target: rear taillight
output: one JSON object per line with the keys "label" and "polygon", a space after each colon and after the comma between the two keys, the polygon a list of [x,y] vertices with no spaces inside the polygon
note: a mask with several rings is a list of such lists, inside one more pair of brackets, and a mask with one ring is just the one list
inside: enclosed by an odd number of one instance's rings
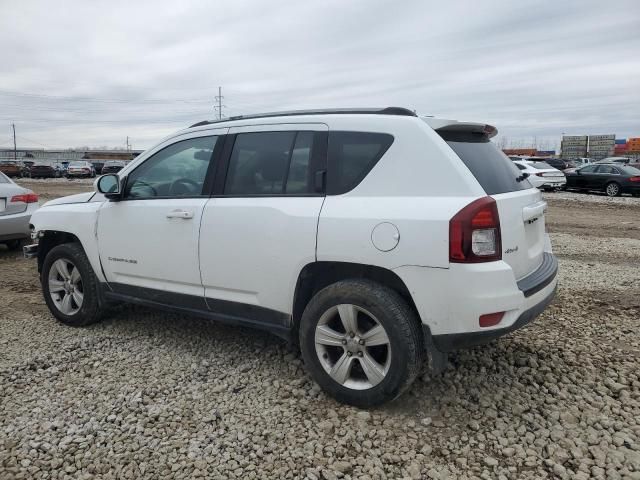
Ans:
{"label": "rear taillight", "polygon": [[449,244],[450,262],[457,263],[475,263],[499,260],[502,259],[500,229],[500,223],[496,201],[490,197],[484,197],[471,203],[458,212],[450,221],[449,228]]}
{"label": "rear taillight", "polygon": [[13,203],[19,202],[28,203],[34,203],[38,202],[38,197],[35,193],[30,193],[28,194],[17,195],[12,197],[10,202]]}
{"label": "rear taillight", "polygon": [[640,182],[640,176],[634,176],[629,178],[629,181],[634,182]]}

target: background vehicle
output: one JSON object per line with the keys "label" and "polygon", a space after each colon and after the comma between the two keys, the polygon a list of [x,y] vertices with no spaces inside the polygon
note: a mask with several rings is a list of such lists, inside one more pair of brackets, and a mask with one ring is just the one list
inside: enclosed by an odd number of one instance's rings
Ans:
{"label": "background vehicle", "polygon": [[0,243],[4,243],[10,248],[18,248],[22,240],[29,237],[30,233],[29,223],[32,214],[38,207],[38,197],[30,190],[17,185],[9,178],[4,174],[0,172]]}
{"label": "background vehicle", "polygon": [[123,169],[125,167],[125,163],[126,162],[114,160],[116,161],[109,161],[105,162],[104,166],[102,167],[101,174],[116,173]]}
{"label": "background vehicle", "polygon": [[31,166],[30,170],[31,178],[55,178],[60,176],[59,170],[55,168],[52,164],[45,162],[36,162]]}
{"label": "background vehicle", "polygon": [[545,162],[514,161],[514,163],[521,173],[529,174],[527,178],[534,187],[545,190],[551,190],[563,188],[566,182],[565,175],[560,171],[552,167]]}
{"label": "background vehicle", "polygon": [[368,407],[396,398],[411,384],[423,367],[426,351],[435,370],[445,368],[444,352],[489,341],[530,323],[555,297],[557,266],[544,225],[546,203],[510,160],[489,139],[498,132],[490,125],[419,116],[403,107],[378,110],[351,110],[296,112],[236,117],[226,122],[201,122],[168,138],[141,155],[118,174],[105,174],[95,183],[98,191],[48,202],[31,220],[40,244],[24,247],[26,256],[37,256],[45,300],[52,313],[65,324],[80,326],[97,321],[103,312],[102,300],[132,302],[263,329],[299,342],[307,370],[321,387],[342,402]]}
{"label": "background vehicle", "polygon": [[594,163],[596,164],[585,166],[573,172],[566,173],[566,189],[577,190],[592,190],[603,191],[609,196],[618,196],[623,193],[630,193],[636,195],[640,194],[640,169],[635,168],[627,165]]}
{"label": "background vehicle", "polygon": [[90,162],[84,161],[74,161],[69,163],[67,170],[67,177],[95,177],[96,173],[93,166]]}
{"label": "background vehicle", "polygon": [[545,163],[558,170],[563,171],[569,168],[574,168],[576,165],[571,161],[566,160],[558,158],[548,158],[544,160]]}
{"label": "background vehicle", "polygon": [[631,159],[627,157],[608,157],[593,163],[595,163],[599,164],[606,163],[627,164],[631,162]]}
{"label": "background vehicle", "polygon": [[100,173],[102,170],[102,169],[107,162],[99,161],[90,161],[92,162],[88,162],[92,165],[93,168],[96,173]]}
{"label": "background vehicle", "polygon": [[0,172],[4,174],[9,177],[28,177],[29,173],[28,169],[19,161],[0,161]]}

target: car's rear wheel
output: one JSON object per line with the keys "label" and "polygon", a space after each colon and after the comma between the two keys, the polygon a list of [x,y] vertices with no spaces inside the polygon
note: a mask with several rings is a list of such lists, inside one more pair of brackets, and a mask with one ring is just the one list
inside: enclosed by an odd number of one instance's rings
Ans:
{"label": "car's rear wheel", "polygon": [[99,284],[88,259],[81,246],[76,243],[68,243],[57,246],[50,250],[45,259],[41,274],[41,282],[45,300],[52,314],[62,323],[72,326],[84,326],[100,320]]}
{"label": "car's rear wheel", "polygon": [[416,315],[398,293],[382,285],[366,280],[347,280],[330,285],[316,294],[306,307],[300,325],[300,344],[304,362],[313,379],[329,394],[341,402],[361,407],[370,407],[392,400],[400,395],[414,380],[423,366],[424,350],[423,338],[419,320]]}
{"label": "car's rear wheel", "polygon": [[621,193],[620,185],[614,182],[611,182],[606,185],[606,189],[605,190],[608,196],[612,197],[616,197],[620,195]]}

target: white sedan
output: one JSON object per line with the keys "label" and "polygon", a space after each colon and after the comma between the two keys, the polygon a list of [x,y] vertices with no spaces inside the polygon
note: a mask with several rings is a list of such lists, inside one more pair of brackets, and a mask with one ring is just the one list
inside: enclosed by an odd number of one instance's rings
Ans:
{"label": "white sedan", "polygon": [[527,173],[529,182],[536,188],[544,190],[551,190],[563,188],[566,184],[566,178],[563,172],[550,166],[547,162],[539,161],[533,162],[531,161],[517,160],[513,162],[522,173]]}
{"label": "white sedan", "polygon": [[28,238],[30,234],[29,222],[32,214],[38,207],[38,196],[32,191],[17,185],[5,175],[0,172],[0,243],[5,243],[9,248],[14,249],[19,247],[22,240]]}

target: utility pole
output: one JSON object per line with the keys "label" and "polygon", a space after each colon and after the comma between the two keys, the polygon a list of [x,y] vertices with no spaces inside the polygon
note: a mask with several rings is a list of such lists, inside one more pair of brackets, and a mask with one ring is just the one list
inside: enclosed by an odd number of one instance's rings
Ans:
{"label": "utility pole", "polygon": [[222,93],[221,87],[219,85],[218,90],[218,95],[214,98],[217,102],[217,106],[214,106],[214,109],[217,110],[217,117],[220,121],[222,118],[222,109],[224,105],[222,103],[223,98]]}
{"label": "utility pole", "polygon": [[129,138],[127,135],[126,140],[126,150],[130,152],[131,146],[129,142]]}
{"label": "utility pole", "polygon": [[16,138],[15,127],[15,123],[12,123],[13,133],[14,151],[14,161],[17,161],[17,155]]}

